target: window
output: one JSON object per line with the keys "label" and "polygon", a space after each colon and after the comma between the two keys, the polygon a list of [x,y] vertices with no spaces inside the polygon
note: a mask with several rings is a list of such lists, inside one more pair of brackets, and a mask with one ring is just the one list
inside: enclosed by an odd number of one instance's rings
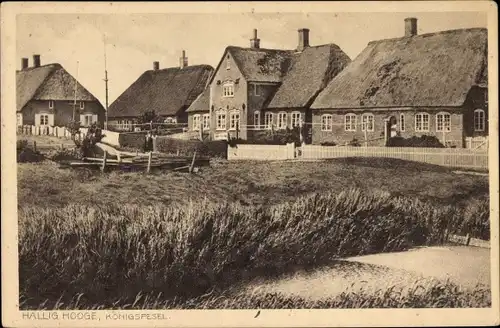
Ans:
{"label": "window", "polygon": [[324,131],[332,131],[332,126],[333,128],[332,121],[332,115],[330,114],[325,114],[321,116],[321,130]]}
{"label": "window", "polygon": [[223,97],[233,97],[234,95],[234,84],[232,82],[228,82],[223,85]]}
{"label": "window", "polygon": [[40,125],[48,125],[49,117],[47,114],[44,114],[40,115]]}
{"label": "window", "polygon": [[119,120],[117,121],[118,129],[123,130],[129,130],[131,127],[133,123],[132,121],[128,120]]}
{"label": "window", "polygon": [[85,105],[86,104],[82,101],[80,101],[80,109],[84,109]]}
{"label": "window", "polygon": [[54,124],[54,115],[52,114],[35,114],[35,125],[38,126],[46,126],[48,125],[53,126]]}
{"label": "window", "polygon": [[229,70],[231,65],[230,58],[229,54],[228,56],[227,54],[226,63],[226,69]]}
{"label": "window", "polygon": [[203,128],[204,130],[208,130],[210,127],[210,114],[204,114],[203,117]]}
{"label": "window", "polygon": [[23,124],[23,117],[22,113],[17,113],[16,118],[17,122],[17,126],[22,126]]}
{"label": "window", "polygon": [[168,124],[171,123],[173,123],[173,121],[171,117],[167,117],[164,122]]}
{"label": "window", "polygon": [[429,114],[425,113],[417,113],[415,117],[415,131],[418,132],[428,132],[429,130]]}
{"label": "window", "polygon": [[266,129],[271,129],[273,125],[273,113],[268,112],[266,113],[265,114],[265,125]]}
{"label": "window", "polygon": [[235,130],[240,128],[240,117],[239,112],[232,112],[230,115],[230,130]]}
{"label": "window", "polygon": [[436,131],[439,132],[447,132],[451,131],[451,117],[449,113],[438,113],[436,116]]}
{"label": "window", "polygon": [[82,125],[87,127],[93,124],[93,119],[94,115],[90,114],[84,114],[86,115],[81,115],[80,119],[82,124]]}
{"label": "window", "polygon": [[200,116],[199,114],[195,114],[193,117],[193,130],[196,131],[200,129]]}
{"label": "window", "polygon": [[363,114],[362,117],[362,122],[361,129],[362,131],[366,131],[373,132],[374,130],[374,118],[373,114]]}
{"label": "window", "polygon": [[277,125],[278,129],[286,129],[287,125],[287,113],[285,112],[281,112],[279,113],[278,114],[278,120]]}
{"label": "window", "polygon": [[400,114],[400,131],[403,131],[404,133],[405,129],[405,116],[404,114]]}
{"label": "window", "polygon": [[480,109],[476,109],[474,112],[474,130],[477,131],[485,131],[485,114],[484,110]]}
{"label": "window", "polygon": [[260,113],[259,111],[255,111],[254,114],[254,126],[256,129],[260,129]]}
{"label": "window", "polygon": [[223,112],[218,112],[217,115],[217,130],[226,130],[226,114]]}
{"label": "window", "polygon": [[356,115],[354,114],[349,114],[345,115],[345,131],[356,131]]}
{"label": "window", "polygon": [[49,100],[48,105],[49,105],[49,109],[53,109],[54,107],[54,101],[53,100]]}
{"label": "window", "polygon": [[301,122],[301,113],[299,112],[292,112],[291,117],[291,126],[293,127],[300,126]]}
{"label": "window", "polygon": [[255,96],[259,96],[263,95],[261,88],[261,86],[257,84],[254,84],[254,94]]}

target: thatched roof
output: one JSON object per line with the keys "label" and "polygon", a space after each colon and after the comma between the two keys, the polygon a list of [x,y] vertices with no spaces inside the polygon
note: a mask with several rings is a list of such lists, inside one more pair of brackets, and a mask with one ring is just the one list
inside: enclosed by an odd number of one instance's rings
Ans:
{"label": "thatched roof", "polygon": [[206,84],[213,72],[213,68],[208,65],[196,65],[194,66],[188,66],[182,69],[177,67],[158,70],[149,70],[145,72],[127,89],[111,104],[109,108],[108,117],[135,117],[140,116],[146,112],[154,110],[156,114],[164,116],[169,115],[177,115],[187,108],[205,88]]}
{"label": "thatched roof", "polygon": [[267,106],[267,108],[283,108],[304,107],[309,106],[318,94],[327,84],[335,76],[350,62],[350,58],[335,44],[329,44],[321,46],[309,47],[293,58],[292,63],[282,83]]}
{"label": "thatched roof", "polygon": [[208,87],[204,89],[204,90],[192,103],[186,111],[187,112],[207,112],[209,111],[210,101],[210,88]]}
{"label": "thatched roof", "polygon": [[471,87],[485,82],[487,62],[487,29],[474,28],[446,31],[428,34],[370,42],[358,57],[330,82],[313,103],[311,108],[344,108],[418,106],[462,106]]}
{"label": "thatched roof", "polygon": [[[16,93],[17,111],[21,111],[28,102],[32,100],[62,100],[66,101],[74,100],[75,96],[75,78],[70,74],[59,64],[50,64],[37,67],[33,67],[18,71],[16,71]],[[76,95],[77,101],[98,101],[90,92],[77,82],[77,90]]]}
{"label": "thatched roof", "polygon": [[244,48],[231,46],[226,49],[233,57],[239,69],[247,81],[272,82],[280,82],[287,71],[291,61],[294,51],[284,50],[253,48]]}

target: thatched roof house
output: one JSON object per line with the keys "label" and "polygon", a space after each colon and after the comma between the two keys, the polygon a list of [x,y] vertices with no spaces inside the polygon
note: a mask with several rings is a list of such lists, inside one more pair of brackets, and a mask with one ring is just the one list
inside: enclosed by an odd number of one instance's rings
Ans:
{"label": "thatched roof house", "polygon": [[392,137],[399,136],[406,138],[425,135],[436,136],[445,145],[464,147],[466,139],[470,137],[487,136],[487,118],[488,114],[487,95],[487,75],[488,59],[487,30],[480,28],[460,29],[417,35],[417,18],[406,18],[404,37],[370,42],[360,54],[321,91],[311,106],[313,113],[313,122],[322,127],[313,132],[313,141],[317,143],[325,142],[344,143],[353,139],[370,140],[383,145]]}
{"label": "thatched roof house", "polygon": [[[307,112],[309,106],[318,94],[328,83],[335,76],[350,62],[350,58],[335,43],[315,46],[309,46],[309,29],[304,28],[298,30],[298,44],[296,49],[285,50],[261,48],[256,28],[248,48],[233,46],[227,46],[210,81],[210,94],[207,111],[212,111],[210,119],[213,138],[225,138],[229,135],[244,139],[252,137],[248,131],[263,129],[272,125],[282,129],[298,125],[300,121],[306,121],[310,117]],[[195,124],[189,128],[195,130],[199,125]],[[189,113],[199,110],[194,108]],[[240,131],[237,135],[234,130]]]}
{"label": "thatched roof house", "polygon": [[[84,87],[58,63],[53,63],[45,65],[40,65],[40,55],[33,55],[33,67],[28,67],[28,58],[22,58],[22,68],[16,71],[16,101],[17,125],[33,125],[64,126],[72,120],[74,115],[84,125],[96,123],[102,126],[104,121],[105,111],[98,99]],[[77,105],[73,104],[76,99]]]}
{"label": "thatched roof house", "polygon": [[183,66],[160,69],[155,61],[153,70],[146,71],[110,105],[108,116],[113,119],[122,118],[135,118],[140,116],[149,111],[155,111],[155,113],[163,117],[176,117],[178,122],[187,121],[186,110],[205,88],[206,84],[213,72],[213,67],[205,65]]}

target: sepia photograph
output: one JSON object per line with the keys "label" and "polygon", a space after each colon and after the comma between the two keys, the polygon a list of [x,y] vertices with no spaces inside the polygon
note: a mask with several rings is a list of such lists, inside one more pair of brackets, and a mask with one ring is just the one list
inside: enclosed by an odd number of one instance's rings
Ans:
{"label": "sepia photograph", "polygon": [[[2,52],[2,258],[9,254],[9,280],[2,264],[2,286],[11,285],[15,293],[8,298],[17,314],[9,326],[85,321],[89,324],[172,324],[170,310],[253,310],[232,326],[244,325],[271,310],[455,309],[484,310],[483,320],[498,320],[498,246],[498,164],[497,27],[496,5],[482,0],[475,11],[412,6],[374,10],[376,2],[342,10],[329,3],[308,7],[299,3],[275,3],[275,7],[230,3],[172,5],[163,10],[127,8],[125,3],[92,8],[90,2],[71,10],[55,3],[18,6],[7,22],[6,6],[2,5],[2,45],[9,30],[15,35]],[[250,325],[273,326],[269,322],[255,321]],[[400,318],[399,326],[412,325]]]}

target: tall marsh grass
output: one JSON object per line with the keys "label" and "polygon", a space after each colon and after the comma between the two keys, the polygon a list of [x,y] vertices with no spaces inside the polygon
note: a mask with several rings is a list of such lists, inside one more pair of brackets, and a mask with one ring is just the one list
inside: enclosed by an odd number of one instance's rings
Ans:
{"label": "tall marsh grass", "polygon": [[[299,198],[294,202],[278,205],[270,208],[246,207],[236,204],[216,204],[206,201],[177,207],[109,205],[70,205],[60,208],[45,208],[38,206],[24,206],[19,209],[19,257],[20,293],[24,298],[24,306],[36,306],[46,302],[53,305],[58,302],[69,303],[78,294],[81,306],[99,304],[112,308],[114,299],[124,303],[133,303],[138,294],[161,294],[164,300],[174,299],[185,300],[201,295],[211,290],[222,290],[236,283],[253,277],[276,275],[296,269],[326,264],[337,258],[373,253],[404,250],[416,246],[442,243],[446,231],[454,233],[461,225],[464,209],[448,206],[438,206],[414,198],[394,197],[387,193],[366,193],[354,188],[338,193],[316,194]],[[479,213],[482,220],[489,220],[488,206],[477,204],[474,217]]]}

